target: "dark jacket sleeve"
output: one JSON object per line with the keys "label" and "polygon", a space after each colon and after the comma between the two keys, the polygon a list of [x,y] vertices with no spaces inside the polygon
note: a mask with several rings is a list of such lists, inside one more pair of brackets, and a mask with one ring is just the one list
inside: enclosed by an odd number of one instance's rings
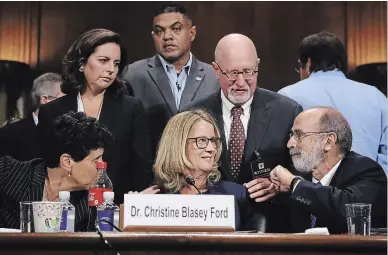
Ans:
{"label": "dark jacket sleeve", "polygon": [[38,117],[39,121],[37,127],[39,144],[38,145],[41,152],[43,158],[44,157],[48,155],[48,151],[44,149],[48,147],[45,143],[48,143],[50,139],[49,139],[51,127],[54,118],[55,117],[51,116],[50,112],[45,105],[42,105],[39,111]]}
{"label": "dark jacket sleeve", "polygon": [[[383,171],[380,167],[366,169],[361,173],[355,176],[347,182],[347,185],[343,187],[325,186],[307,181],[303,181],[299,182],[294,191],[290,196],[291,200],[291,206],[296,205],[306,211],[315,215],[329,218],[342,217],[346,217],[345,208],[345,204],[350,203],[356,203],[383,204],[384,201],[379,201],[381,197],[379,195],[387,192],[386,190],[387,184],[386,177]],[[387,202],[385,197],[385,208]],[[379,210],[376,207],[375,210]]]}
{"label": "dark jacket sleeve", "polygon": [[137,101],[134,107],[133,126],[132,128],[133,132],[129,141],[131,145],[130,155],[128,155],[130,159],[130,164],[133,169],[133,184],[136,191],[141,191],[150,186],[153,178],[152,165],[153,164],[152,159],[151,141],[148,121],[148,117],[143,106],[141,102],[137,100]]}
{"label": "dark jacket sleeve", "polygon": [[0,128],[0,156],[4,156],[7,155],[11,156],[15,154],[14,151],[15,149],[12,143],[12,136],[10,131],[9,133],[9,126],[5,126],[5,127]]}
{"label": "dark jacket sleeve", "polygon": [[7,178],[9,174],[9,169],[6,158],[8,158],[6,156],[2,156],[1,158],[0,156],[0,228],[3,228],[7,227],[5,222],[4,221],[5,216],[4,209],[4,200],[3,196],[5,192],[4,193],[4,188],[7,184]]}
{"label": "dark jacket sleeve", "polygon": [[265,232],[266,227],[266,223],[265,216],[259,212],[258,211],[254,211],[251,203],[249,197],[248,193],[246,189],[242,188],[241,191],[241,199],[238,201],[240,213],[240,229],[237,230],[241,230],[244,231],[251,230],[255,230],[263,232]]}

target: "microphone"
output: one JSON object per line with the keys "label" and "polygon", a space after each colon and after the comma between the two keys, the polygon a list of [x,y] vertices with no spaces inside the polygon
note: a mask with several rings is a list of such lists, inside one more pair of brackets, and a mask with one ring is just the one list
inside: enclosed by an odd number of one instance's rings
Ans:
{"label": "microphone", "polygon": [[185,180],[188,184],[192,186],[197,190],[199,194],[202,194],[198,188],[196,187],[194,178],[192,177],[194,176],[187,176],[185,179]]}

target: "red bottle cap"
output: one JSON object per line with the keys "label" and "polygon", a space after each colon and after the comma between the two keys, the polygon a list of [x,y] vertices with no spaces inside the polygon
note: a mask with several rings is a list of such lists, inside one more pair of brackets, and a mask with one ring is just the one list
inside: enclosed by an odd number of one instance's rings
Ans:
{"label": "red bottle cap", "polygon": [[107,167],[107,162],[97,162],[96,164],[96,168],[99,169],[106,169]]}

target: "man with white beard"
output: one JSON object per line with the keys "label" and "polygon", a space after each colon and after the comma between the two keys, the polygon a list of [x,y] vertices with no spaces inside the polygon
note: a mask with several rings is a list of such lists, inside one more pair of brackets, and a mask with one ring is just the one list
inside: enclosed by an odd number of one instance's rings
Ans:
{"label": "man with white beard", "polygon": [[278,166],[271,171],[270,176],[275,191],[289,193],[290,215],[291,227],[294,232],[304,232],[305,229],[315,227],[327,227],[331,234],[347,233],[347,226],[345,212],[345,204],[352,203],[363,203],[372,204],[372,227],[387,227],[387,178],[381,166],[370,158],[358,154],[350,150],[352,143],[352,133],[348,123],[341,113],[331,108],[317,107],[300,113],[295,120],[287,146],[290,150],[290,154],[295,168],[298,172],[309,175],[309,179],[304,179],[291,173],[284,167]]}

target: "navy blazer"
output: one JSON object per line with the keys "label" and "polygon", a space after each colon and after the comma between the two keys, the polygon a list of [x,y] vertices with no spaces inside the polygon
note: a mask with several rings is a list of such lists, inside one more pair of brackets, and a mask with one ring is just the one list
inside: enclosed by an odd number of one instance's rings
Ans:
{"label": "navy blazer", "polygon": [[257,230],[265,232],[265,221],[264,216],[259,213],[254,211],[250,202],[249,196],[246,188],[239,184],[233,182],[227,181],[219,181],[217,184],[211,185],[208,189],[204,194],[219,195],[233,195],[235,198],[235,225],[236,231],[249,230]]}
{"label": "navy blazer", "polygon": [[[220,180],[219,182],[208,187],[208,190],[201,194],[220,195],[233,195],[235,199],[235,230],[238,231],[256,230],[260,231],[265,232],[265,220],[264,216],[257,212],[253,210],[252,206],[249,200],[249,196],[245,187],[239,184],[233,182]],[[172,193],[167,191],[162,188],[160,193]],[[174,194],[180,194],[179,193]]]}

